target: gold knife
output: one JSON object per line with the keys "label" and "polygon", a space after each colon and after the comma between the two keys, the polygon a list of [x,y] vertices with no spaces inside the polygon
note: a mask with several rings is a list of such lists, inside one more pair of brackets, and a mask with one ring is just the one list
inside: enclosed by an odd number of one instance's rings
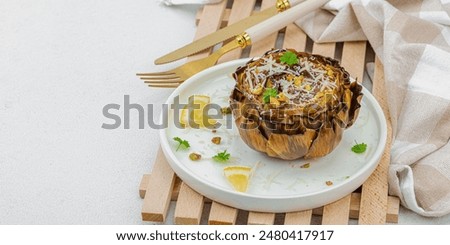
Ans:
{"label": "gold knife", "polygon": [[277,0],[276,6],[263,10],[235,23],[221,29],[213,33],[208,35],[182,47],[163,56],[155,60],[154,64],[158,65],[168,63],[188,56],[199,52],[231,38],[243,32],[247,29],[283,11],[304,1],[305,0]]}

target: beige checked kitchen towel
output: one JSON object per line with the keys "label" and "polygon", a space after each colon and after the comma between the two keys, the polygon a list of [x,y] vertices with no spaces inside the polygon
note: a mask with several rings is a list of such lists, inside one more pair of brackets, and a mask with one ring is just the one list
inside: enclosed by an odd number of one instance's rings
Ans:
{"label": "beige checked kitchen towel", "polygon": [[297,22],[315,41],[324,42],[331,41],[368,40],[384,65],[386,86],[395,139],[392,147],[391,162],[389,174],[390,194],[399,196],[404,206],[422,215],[429,216],[440,216],[450,213],[450,47],[450,0],[429,0],[425,1],[411,0],[396,0],[384,1],[378,0],[346,1],[331,1],[326,7],[328,10],[319,10],[301,18]]}
{"label": "beige checked kitchen towel", "polygon": [[[404,206],[422,215],[429,216],[441,216],[450,213],[450,46],[450,0],[391,0],[387,1],[377,0],[332,0],[322,9],[300,18],[296,23],[314,40],[320,42],[329,42],[359,40],[368,40],[384,65],[389,106],[395,138],[392,147],[391,162],[389,174],[389,194],[399,196]],[[182,0],[204,2],[209,0]]]}

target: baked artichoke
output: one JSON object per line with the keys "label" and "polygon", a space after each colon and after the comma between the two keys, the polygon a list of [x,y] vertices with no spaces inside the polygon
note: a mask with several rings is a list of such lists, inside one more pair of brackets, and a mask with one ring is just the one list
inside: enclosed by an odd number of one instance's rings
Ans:
{"label": "baked artichoke", "polygon": [[362,97],[362,86],[351,79],[348,72],[340,66],[338,61],[327,57],[300,52],[293,50],[278,49],[269,51],[259,58],[254,58],[242,66],[238,67],[233,76],[237,82],[230,97],[230,103],[235,121],[241,137],[246,144],[257,151],[264,152],[269,156],[289,160],[301,158],[315,158],[324,156],[331,152],[340,142],[344,129],[350,127],[357,118]]}

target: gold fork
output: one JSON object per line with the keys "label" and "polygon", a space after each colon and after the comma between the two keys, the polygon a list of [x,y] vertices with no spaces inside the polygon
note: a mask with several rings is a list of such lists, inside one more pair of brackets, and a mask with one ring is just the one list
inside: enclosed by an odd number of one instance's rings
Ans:
{"label": "gold fork", "polygon": [[174,69],[165,72],[147,73],[139,73],[137,74],[150,87],[171,88],[176,87],[190,77],[199,72],[216,64],[219,58],[224,54],[239,47],[244,48],[254,42],[261,40],[272,32],[277,31],[296,20],[301,16],[309,13],[325,4],[328,0],[307,0],[254,26],[247,29],[243,34],[236,36],[234,40],[225,45],[209,56],[205,58],[189,62]]}
{"label": "gold fork", "polygon": [[206,58],[201,59],[189,62],[174,69],[167,71],[163,72],[147,73],[138,73],[137,75],[150,87],[168,88],[172,88],[176,87],[190,77],[199,72],[216,64],[219,58],[226,53],[239,47],[244,48],[251,44],[250,38],[247,33],[243,33],[243,34],[236,36],[234,40],[226,44]]}

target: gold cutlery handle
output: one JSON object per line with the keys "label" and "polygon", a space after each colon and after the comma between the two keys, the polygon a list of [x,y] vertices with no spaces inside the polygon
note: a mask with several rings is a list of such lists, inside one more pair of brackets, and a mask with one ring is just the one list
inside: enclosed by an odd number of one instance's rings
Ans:
{"label": "gold cutlery handle", "polygon": [[291,5],[289,1],[290,0],[277,0],[276,5],[276,9],[277,7],[278,12],[282,12],[291,7]]}
{"label": "gold cutlery handle", "polygon": [[248,46],[252,44],[251,39],[248,33],[245,32],[239,35],[235,38],[237,42],[241,48],[242,49],[243,49]]}

